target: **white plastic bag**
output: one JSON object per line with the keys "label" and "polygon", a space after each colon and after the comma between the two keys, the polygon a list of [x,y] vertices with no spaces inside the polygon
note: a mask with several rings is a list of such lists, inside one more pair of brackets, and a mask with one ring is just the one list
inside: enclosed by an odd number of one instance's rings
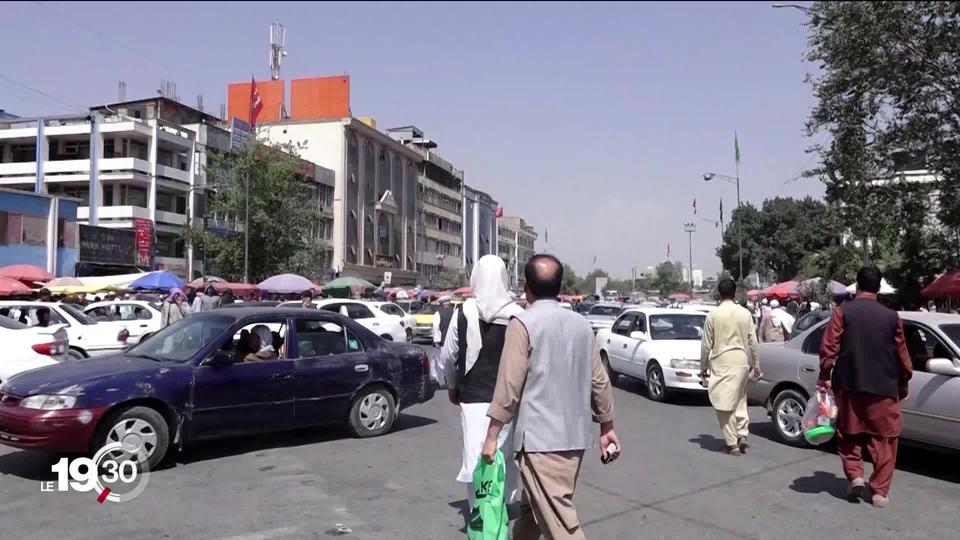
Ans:
{"label": "white plastic bag", "polygon": [[455,364],[444,359],[442,353],[438,353],[431,358],[430,367],[430,373],[431,377],[437,384],[440,389],[454,389],[456,385],[456,368]]}
{"label": "white plastic bag", "polygon": [[835,434],[835,423],[838,411],[832,391],[818,390],[807,402],[802,420],[802,427],[805,439],[812,445],[820,445],[832,439]]}

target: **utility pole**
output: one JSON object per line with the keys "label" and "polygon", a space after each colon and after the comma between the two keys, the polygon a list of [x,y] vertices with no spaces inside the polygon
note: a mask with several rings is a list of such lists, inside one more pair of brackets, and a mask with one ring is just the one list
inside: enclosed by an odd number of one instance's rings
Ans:
{"label": "utility pole", "polygon": [[285,26],[275,22],[271,24],[270,35],[271,52],[270,53],[269,65],[271,73],[271,80],[280,80],[280,67],[282,58],[288,55],[285,46]]}
{"label": "utility pole", "polygon": [[692,291],[694,282],[693,278],[692,257],[692,235],[696,230],[696,224],[692,222],[684,223],[684,231],[688,233],[689,261],[688,273],[691,290]]}

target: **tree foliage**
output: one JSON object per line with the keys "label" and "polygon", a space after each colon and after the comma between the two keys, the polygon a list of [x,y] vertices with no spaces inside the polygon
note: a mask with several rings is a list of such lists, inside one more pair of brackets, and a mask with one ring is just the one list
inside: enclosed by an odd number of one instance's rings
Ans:
{"label": "tree foliage", "polygon": [[249,179],[249,280],[254,283],[280,273],[297,273],[316,281],[321,280],[324,270],[322,262],[325,245],[318,238],[316,226],[321,218],[318,206],[309,202],[315,200],[311,187],[300,175],[297,148],[291,145],[269,146],[253,142],[232,152],[219,154],[211,153],[206,173],[214,193],[208,199],[207,218],[227,219],[238,230],[221,236],[205,230],[202,223],[193,223],[188,233],[189,239],[205,249],[209,268],[207,273],[238,281],[242,279],[244,268],[244,237],[243,230],[247,185]]}
{"label": "tree foliage", "polygon": [[760,211],[748,204],[734,211],[734,221],[724,234],[724,243],[717,249],[724,268],[735,279],[740,280],[738,255],[737,217],[742,219],[743,230],[744,274],[754,270],[763,274],[772,273],[778,282],[792,279],[800,273],[804,259],[809,253],[821,250],[836,242],[841,223],[828,211],[826,204],[808,197],[801,199],[776,197],[764,201]]}
{"label": "tree foliage", "polygon": [[[953,2],[815,2],[810,9],[807,59],[819,68],[818,74],[809,78],[817,101],[806,124],[809,135],[824,133],[830,140],[811,149],[820,158],[821,166],[810,172],[825,182],[828,201],[837,212],[845,228],[858,239],[872,238],[874,242],[860,242],[866,256],[888,256],[887,272],[908,299],[936,272],[958,264],[956,241],[960,227],[960,4]],[[849,274],[852,263],[848,245],[820,254],[826,263],[817,265]],[[931,173],[928,183],[904,182],[902,170],[925,169]]]}

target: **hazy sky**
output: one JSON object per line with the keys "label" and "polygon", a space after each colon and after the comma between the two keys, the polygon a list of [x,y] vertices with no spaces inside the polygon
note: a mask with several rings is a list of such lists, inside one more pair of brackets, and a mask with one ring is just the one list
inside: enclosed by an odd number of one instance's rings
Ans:
{"label": "hazy sky", "polygon": [[[673,258],[687,263],[687,236],[681,228],[685,220],[699,221],[693,244],[693,262],[711,274],[721,267],[715,253],[721,231],[700,218],[717,219],[721,196],[727,221],[736,201],[734,185],[701,181],[703,171],[734,174],[733,134],[738,131],[742,155],[741,178],[742,200],[758,203],[775,195],[822,195],[822,186],[813,179],[784,183],[814,164],[802,126],[813,99],[803,76],[813,67],[801,61],[807,39],[803,13],[790,9],[772,9],[768,3],[391,3],[347,4],[250,2],[226,3],[0,3],[3,19],[0,46],[6,52],[0,73],[0,108],[19,115],[66,113],[117,100],[117,81],[126,80],[128,100],[153,95],[162,79],[175,81],[182,101],[195,106],[197,94],[203,94],[205,108],[217,114],[226,97],[226,82],[268,78],[269,25],[273,20],[286,25],[289,55],[282,66],[282,79],[346,73],[351,76],[353,114],[376,117],[379,128],[415,124],[439,144],[438,152],[465,172],[467,182],[499,199],[508,215],[521,215],[541,233],[537,248],[544,249],[543,230],[549,229],[549,250],[584,274],[593,262],[618,276],[629,277],[631,266],[648,267],[664,259],[670,242]],[[699,214],[692,216],[692,199],[697,198]]]}

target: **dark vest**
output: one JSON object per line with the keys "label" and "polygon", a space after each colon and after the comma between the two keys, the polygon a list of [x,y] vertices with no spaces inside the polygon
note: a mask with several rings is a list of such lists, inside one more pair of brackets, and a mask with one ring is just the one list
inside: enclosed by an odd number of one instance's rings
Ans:
{"label": "dark vest", "polygon": [[456,366],[458,375],[457,380],[457,388],[459,401],[463,403],[491,403],[497,380],[501,356],[505,338],[506,326],[488,323],[482,320],[479,321],[482,346],[478,357],[469,373],[466,372],[467,328],[468,324],[462,308],[457,311],[458,315],[457,337],[459,346]]}
{"label": "dark vest", "polygon": [[896,312],[871,299],[856,299],[842,304],[843,328],[839,353],[832,375],[832,383],[835,388],[855,392],[860,392],[889,397],[897,397],[901,375],[895,340],[899,318]]}
{"label": "dark vest", "polygon": [[447,306],[440,309],[440,315],[441,347],[445,342],[448,329],[455,309],[451,306]]}

